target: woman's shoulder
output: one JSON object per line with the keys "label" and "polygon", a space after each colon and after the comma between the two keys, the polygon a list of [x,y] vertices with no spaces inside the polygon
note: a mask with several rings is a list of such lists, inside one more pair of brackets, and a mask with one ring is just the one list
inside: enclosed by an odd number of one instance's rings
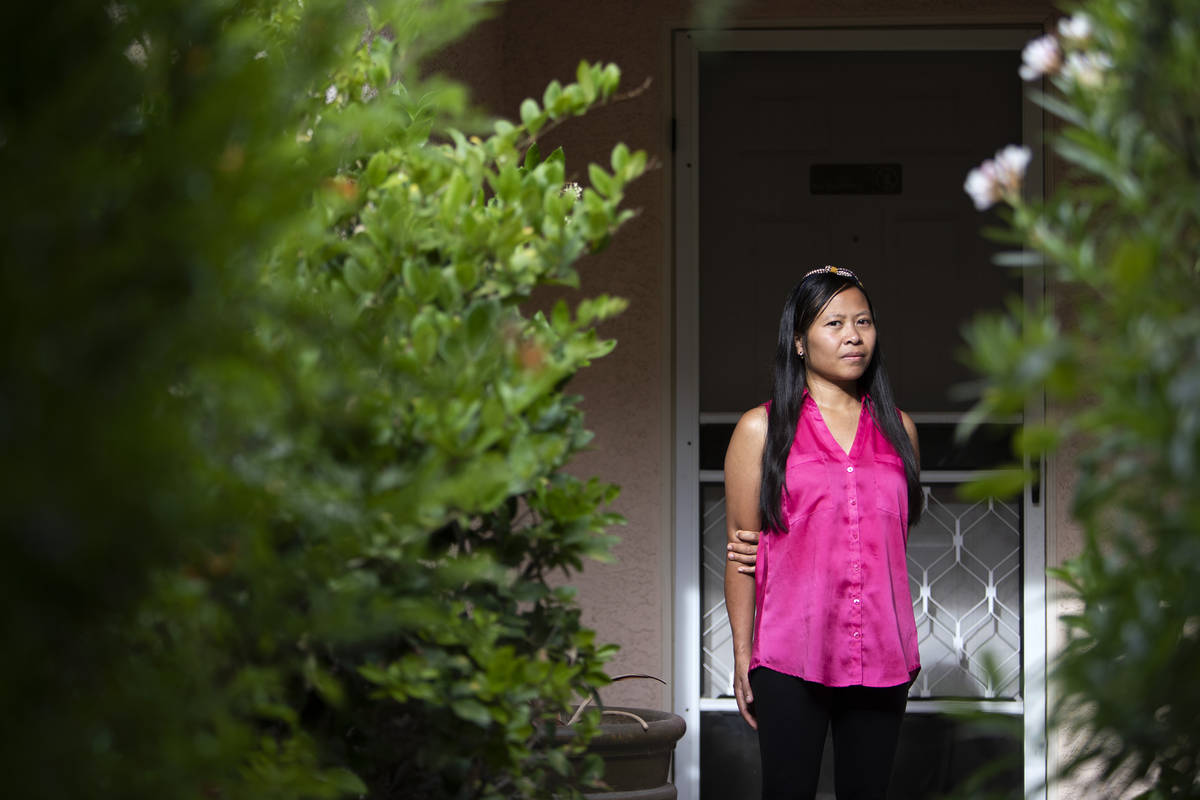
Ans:
{"label": "woman's shoulder", "polygon": [[754,407],[744,413],[740,418],[737,427],[747,429],[753,432],[760,432],[765,435],[768,423],[769,407],[769,400],[768,402]]}
{"label": "woman's shoulder", "polygon": [[[896,413],[900,417],[903,427],[910,437],[914,437],[916,434],[916,425],[907,413],[899,408],[895,408]],[[872,402],[869,395],[863,396],[870,402]],[[872,413],[874,413],[874,409],[872,409]]]}
{"label": "woman's shoulder", "polygon": [[766,440],[768,428],[768,413],[765,405],[759,405],[745,412],[739,419],[731,438],[731,443],[755,444],[760,450]]}
{"label": "woman's shoulder", "polygon": [[761,457],[767,437],[767,411],[760,406],[743,413],[732,434],[726,453],[726,474],[744,469],[757,468],[758,461]]}
{"label": "woman's shoulder", "polygon": [[919,451],[919,439],[917,429],[915,424],[908,414],[902,411],[898,410],[902,423],[903,427],[911,442],[915,453]]}

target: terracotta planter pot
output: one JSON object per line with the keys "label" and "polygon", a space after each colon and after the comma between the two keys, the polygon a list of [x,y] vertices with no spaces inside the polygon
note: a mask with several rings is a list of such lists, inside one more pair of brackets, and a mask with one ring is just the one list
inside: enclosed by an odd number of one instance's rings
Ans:
{"label": "terracotta planter pot", "polygon": [[[605,763],[603,779],[610,788],[606,790],[595,790],[585,793],[585,797],[600,800],[675,800],[678,793],[668,778],[675,744],[684,734],[686,726],[682,718],[671,713],[647,709],[615,707],[611,709],[635,713],[649,724],[647,731],[635,720],[626,716],[605,715],[599,732],[590,742],[587,752],[599,755]],[[566,726],[557,731],[560,738],[572,738],[575,732]]]}

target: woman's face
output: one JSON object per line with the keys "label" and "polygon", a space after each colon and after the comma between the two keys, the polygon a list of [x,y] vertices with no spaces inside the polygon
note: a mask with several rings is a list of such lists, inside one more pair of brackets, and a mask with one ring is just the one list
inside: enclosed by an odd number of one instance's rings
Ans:
{"label": "woman's face", "polygon": [[795,344],[798,353],[804,356],[808,376],[821,378],[837,383],[856,382],[864,373],[871,361],[876,341],[876,332],[867,299],[861,289],[850,287],[835,295],[820,312],[805,333],[803,339],[797,338]]}

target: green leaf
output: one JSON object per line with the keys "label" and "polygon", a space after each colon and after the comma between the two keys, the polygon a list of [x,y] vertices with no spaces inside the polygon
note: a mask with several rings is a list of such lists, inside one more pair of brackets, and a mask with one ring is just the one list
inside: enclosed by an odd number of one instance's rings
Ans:
{"label": "green leaf", "polygon": [[564,335],[572,330],[571,317],[569,309],[565,300],[561,299],[557,301],[552,310],[550,321],[553,328],[558,335]]}
{"label": "green leaf", "polygon": [[531,98],[526,98],[521,104],[519,110],[520,117],[524,125],[529,126],[531,122],[539,116],[540,110],[536,101]]}
{"label": "green leaf", "polygon": [[383,183],[387,176],[390,168],[390,157],[386,153],[381,151],[375,154],[369,161],[364,176],[369,186],[376,187]]}
{"label": "green leaf", "polygon": [[453,266],[455,276],[458,284],[464,292],[469,292],[473,290],[478,283],[480,276],[480,272],[478,264],[473,260],[467,257],[461,259],[456,261]]}
{"label": "green leaf", "polygon": [[581,61],[577,67],[576,75],[577,83],[581,91],[583,99],[590,104],[596,100],[598,93],[597,80],[596,80],[599,70],[598,66],[594,68],[585,61]]}
{"label": "green leaf", "polygon": [[343,268],[343,276],[347,285],[356,292],[360,294],[369,293],[372,289],[368,281],[368,274],[364,267],[356,260],[352,258],[347,260]]}
{"label": "green leaf", "polygon": [[611,297],[607,295],[601,295],[597,297],[581,301],[576,313],[577,323],[581,326],[587,326],[599,321],[609,318],[624,311],[628,307],[628,302],[622,298]]}
{"label": "green leaf", "polygon": [[469,204],[472,188],[468,178],[461,172],[455,172],[446,184],[440,205],[439,218],[444,224],[455,224]]}
{"label": "green leaf", "polygon": [[1078,126],[1086,126],[1086,116],[1080,109],[1056,96],[1036,90],[1030,90],[1028,94],[1031,100],[1043,108],[1066,121]]}
{"label": "green leaf", "polygon": [[1149,277],[1155,261],[1155,248],[1152,242],[1142,238],[1122,240],[1112,258],[1112,268],[1117,290],[1122,293],[1129,292],[1144,285]]}
{"label": "green leaf", "polygon": [[524,166],[527,170],[532,169],[541,163],[540,149],[535,141],[529,147],[526,152],[524,162]]}
{"label": "green leaf", "polygon": [[510,163],[503,166],[497,178],[491,183],[498,199],[507,204],[515,204],[518,200],[521,187],[521,177],[516,166]]}
{"label": "green leaf", "polygon": [[605,66],[601,75],[600,82],[602,95],[606,100],[615,92],[619,85],[621,73],[619,68],[616,64],[610,63]]}
{"label": "green leaf", "polygon": [[1056,426],[1027,424],[1020,429],[1016,435],[1014,445],[1017,452],[1022,455],[1035,458],[1055,449],[1061,440],[1061,429]]}
{"label": "green leaf", "polygon": [[565,86],[563,90],[563,94],[559,99],[557,105],[563,112],[578,115],[585,113],[589,102],[582,87],[576,83]]}
{"label": "green leaf", "polygon": [[323,771],[322,776],[323,780],[330,784],[341,793],[362,796],[367,794],[368,788],[356,774],[345,768],[335,767]]}
{"label": "green leaf", "polygon": [[612,197],[615,191],[614,181],[611,176],[603,170],[603,168],[596,164],[590,164],[588,168],[589,180],[592,186],[602,195],[606,197]]}
{"label": "green leaf", "polygon": [[306,680],[328,704],[334,707],[341,707],[346,699],[341,683],[330,673],[319,665],[314,657],[310,656],[305,662],[304,671]]}
{"label": "green leaf", "polygon": [[369,70],[369,79],[371,84],[378,89],[380,87],[385,87],[389,84],[391,75],[389,64],[383,59],[374,60]]}
{"label": "green leaf", "polygon": [[562,85],[556,80],[552,80],[547,86],[543,96],[543,106],[547,111],[551,112],[551,116],[558,116],[553,111],[557,106],[562,94]]}
{"label": "green leaf", "polygon": [[1141,190],[1138,180],[1120,164],[1115,151],[1110,143],[1094,133],[1076,128],[1070,128],[1055,141],[1055,149],[1063,158],[1108,181],[1125,196],[1140,200]]}
{"label": "green leaf", "polygon": [[1032,471],[1016,466],[992,471],[987,475],[962,486],[959,491],[964,498],[974,501],[996,498],[1005,499],[1020,495],[1024,488],[1035,476]]}
{"label": "green leaf", "polygon": [[473,307],[467,316],[466,325],[467,344],[470,350],[477,355],[481,353],[495,334],[495,322],[498,311],[497,307],[490,303],[482,303]]}
{"label": "green leaf", "polygon": [[630,152],[627,146],[623,143],[618,143],[614,148],[611,155],[611,164],[614,174],[622,174],[629,162],[630,156]]}
{"label": "green leaf", "polygon": [[626,181],[630,181],[642,176],[645,172],[647,164],[647,154],[642,149],[634,152],[627,166],[626,172],[623,177]]}
{"label": "green leaf", "polygon": [[423,315],[415,319],[412,327],[411,340],[415,355],[420,363],[427,364],[433,360],[438,344],[438,335],[433,322],[427,316]]}

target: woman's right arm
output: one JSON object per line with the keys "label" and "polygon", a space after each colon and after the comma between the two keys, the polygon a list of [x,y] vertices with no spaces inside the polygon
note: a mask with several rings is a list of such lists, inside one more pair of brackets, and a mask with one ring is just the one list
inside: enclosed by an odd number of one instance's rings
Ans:
{"label": "woman's right arm", "polygon": [[[760,530],[759,497],[761,478],[761,460],[767,434],[767,413],[764,407],[756,407],[742,416],[733,433],[726,454],[724,467],[727,539],[737,543],[737,530]],[[737,562],[727,561],[724,579],[725,601],[732,631],[735,663],[734,691],[740,712],[749,725],[756,729],[757,723],[749,707],[753,700],[748,677],[748,669],[751,653],[755,605],[755,575],[739,572]]]}

